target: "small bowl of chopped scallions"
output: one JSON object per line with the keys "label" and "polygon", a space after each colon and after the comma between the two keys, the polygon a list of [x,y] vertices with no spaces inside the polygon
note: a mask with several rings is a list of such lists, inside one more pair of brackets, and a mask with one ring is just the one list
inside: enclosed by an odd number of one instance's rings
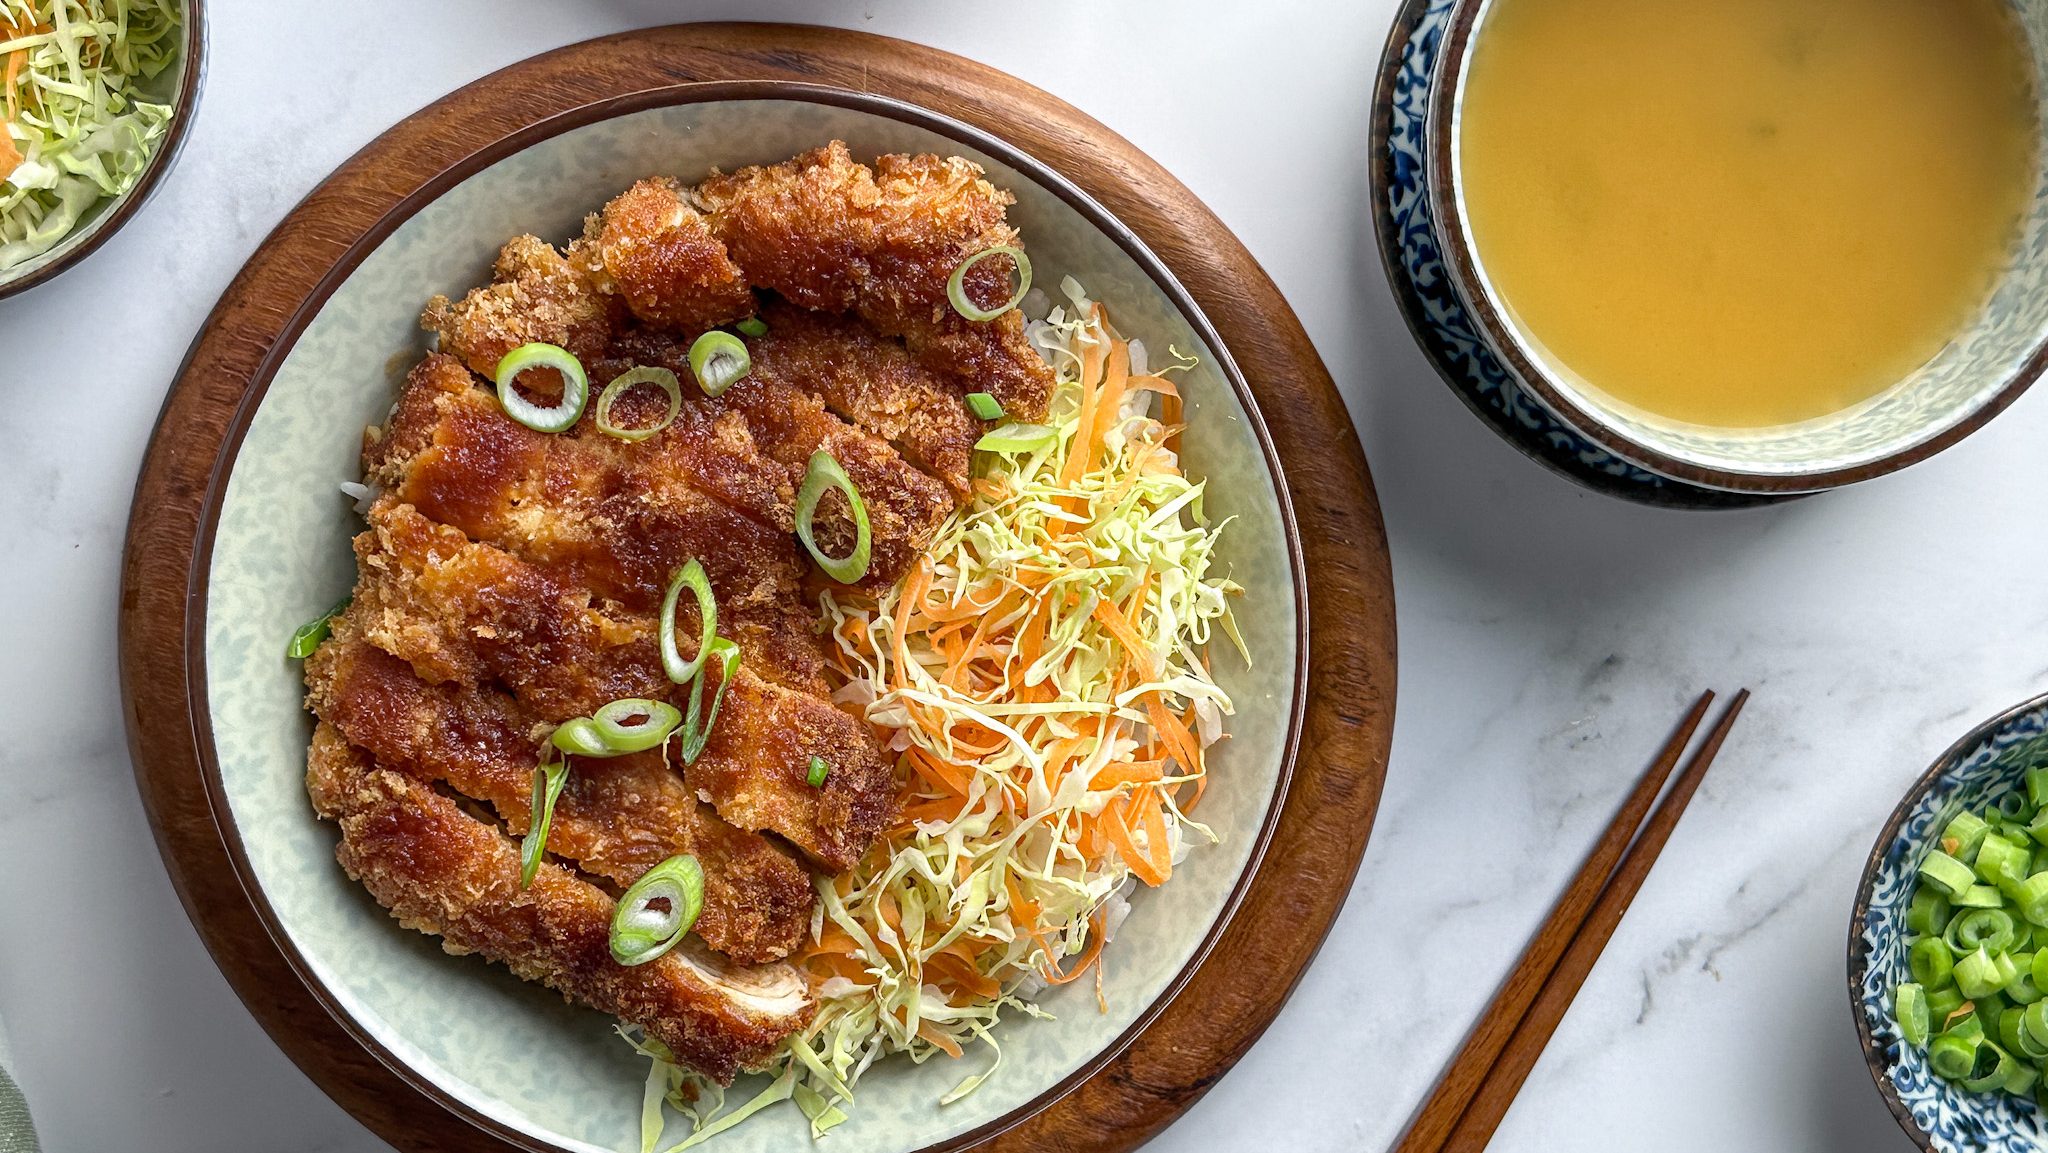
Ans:
{"label": "small bowl of chopped scallions", "polygon": [[2048,1147],[2048,696],[2004,713],[1974,730],[1943,754],[1909,791],[1881,833],[1866,868],[1851,925],[1849,981],[1859,1034],[1879,1091],[1909,1136],[1927,1150],[2017,1153]]}
{"label": "small bowl of chopped scallions", "polygon": [[0,297],[48,280],[95,250],[137,210],[173,162],[196,101],[203,68],[203,22],[200,0],[0,0]]}

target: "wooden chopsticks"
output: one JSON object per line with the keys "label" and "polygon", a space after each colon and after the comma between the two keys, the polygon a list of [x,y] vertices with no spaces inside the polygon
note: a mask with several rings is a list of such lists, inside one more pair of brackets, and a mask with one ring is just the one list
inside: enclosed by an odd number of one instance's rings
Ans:
{"label": "wooden chopsticks", "polygon": [[1636,894],[1750,695],[1746,688],[1738,693],[1648,820],[1644,819],[1715,698],[1711,691],[1702,695],[1625,801],[1484,1013],[1392,1153],[1478,1153],[1483,1150]]}

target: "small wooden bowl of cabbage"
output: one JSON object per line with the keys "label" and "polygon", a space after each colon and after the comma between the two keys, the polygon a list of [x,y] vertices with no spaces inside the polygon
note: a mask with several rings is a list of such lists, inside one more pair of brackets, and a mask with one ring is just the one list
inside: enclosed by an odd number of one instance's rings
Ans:
{"label": "small wooden bowl of cabbage", "polygon": [[89,255],[134,215],[174,162],[196,102],[203,73],[204,29],[201,0],[0,0],[0,298],[49,280]]}

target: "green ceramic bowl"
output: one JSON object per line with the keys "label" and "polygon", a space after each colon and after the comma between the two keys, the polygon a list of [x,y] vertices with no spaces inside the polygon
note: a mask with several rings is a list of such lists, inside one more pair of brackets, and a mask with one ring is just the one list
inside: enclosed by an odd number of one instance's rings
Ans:
{"label": "green ceramic bowl", "polygon": [[[309,988],[365,1047],[430,1096],[512,1143],[540,1150],[636,1150],[643,1065],[613,1033],[613,1021],[395,924],[334,862],[335,831],[314,818],[301,781],[310,728],[297,666],[282,654],[293,628],[332,605],[354,580],[348,540],[362,525],[337,485],[356,479],[360,429],[385,416],[399,376],[426,348],[415,317],[427,297],[484,282],[497,247],[522,231],[565,242],[586,214],[635,179],[660,172],[693,181],[711,168],[779,160],[838,136],[862,158],[893,150],[969,155],[1019,198],[1015,212],[1042,285],[1072,274],[1114,309],[1119,328],[1161,350],[1171,345],[1201,358],[1181,386],[1189,404],[1188,468],[1209,481],[1209,513],[1232,518],[1222,555],[1235,579],[1258,592],[1238,608],[1257,666],[1219,661],[1219,679],[1239,704],[1230,740],[1216,750],[1204,810],[1221,843],[1196,849],[1161,890],[1141,892],[1110,951],[1107,1012],[1078,984],[1044,997],[1053,1020],[1018,1018],[1005,1029],[1002,1071],[967,1099],[941,1108],[937,1099],[983,1060],[883,1063],[862,1080],[852,1120],[829,1137],[832,1148],[878,1153],[919,1149],[1015,1124],[1087,1077],[1161,1011],[1209,949],[1256,867],[1284,793],[1304,700],[1306,621],[1300,555],[1277,462],[1248,391],[1226,351],[1167,269],[1105,211],[1047,168],[971,128],[904,104],[832,89],[750,86],[746,98],[687,101],[675,88],[597,106],[541,125],[469,161],[396,212],[322,284],[277,375],[260,393],[226,483],[209,549],[203,624],[205,700],[217,756],[215,815],[259,912]],[[808,1148],[807,1126],[792,1108],[767,1112],[712,1143],[719,1151]]]}

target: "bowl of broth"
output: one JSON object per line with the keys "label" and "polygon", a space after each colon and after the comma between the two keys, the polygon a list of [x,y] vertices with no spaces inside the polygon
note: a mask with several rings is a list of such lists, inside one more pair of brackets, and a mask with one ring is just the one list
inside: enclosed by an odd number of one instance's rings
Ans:
{"label": "bowl of broth", "polygon": [[1467,0],[1451,5],[1425,119],[1427,183],[1446,273],[1492,351],[1556,418],[1617,456],[1658,474],[1721,490],[1768,493],[1814,492],[1890,472],[1956,443],[2016,398],[2048,365],[2048,197],[2042,196],[2044,92],[2048,92],[2048,0]]}

